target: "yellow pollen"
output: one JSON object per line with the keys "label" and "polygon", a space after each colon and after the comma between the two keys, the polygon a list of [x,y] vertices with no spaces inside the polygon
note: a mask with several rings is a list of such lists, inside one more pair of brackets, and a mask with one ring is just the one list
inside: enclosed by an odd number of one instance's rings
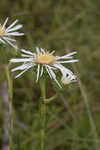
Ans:
{"label": "yellow pollen", "polygon": [[54,56],[49,54],[40,54],[36,56],[36,63],[39,64],[44,64],[51,65],[55,60]]}
{"label": "yellow pollen", "polygon": [[5,30],[0,27],[0,36],[3,36],[5,32]]}

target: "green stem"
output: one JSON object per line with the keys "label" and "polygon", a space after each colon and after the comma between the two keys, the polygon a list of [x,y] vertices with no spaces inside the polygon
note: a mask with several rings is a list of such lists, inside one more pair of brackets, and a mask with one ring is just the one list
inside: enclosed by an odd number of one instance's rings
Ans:
{"label": "green stem", "polygon": [[45,131],[46,125],[45,127],[46,121],[46,106],[45,102],[46,96],[45,85],[45,81],[43,78],[40,83],[41,92],[40,105],[40,117],[41,129],[40,142],[40,150],[44,150],[45,138]]}
{"label": "green stem", "polygon": [[10,117],[9,126],[9,150],[13,150],[13,113],[12,100],[13,95],[12,88],[12,81],[10,77],[9,70],[8,66],[5,67],[5,68],[7,80],[8,86],[9,102],[9,119]]}
{"label": "green stem", "polygon": [[47,99],[46,98],[44,102],[47,104],[57,98],[58,94],[55,94],[55,95]]}

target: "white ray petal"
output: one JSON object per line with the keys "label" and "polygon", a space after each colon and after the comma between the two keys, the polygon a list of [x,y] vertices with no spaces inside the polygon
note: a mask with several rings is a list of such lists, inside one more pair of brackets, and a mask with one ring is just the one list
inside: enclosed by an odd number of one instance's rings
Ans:
{"label": "white ray petal", "polygon": [[66,59],[72,59],[74,57],[70,56],[71,57],[63,56],[59,57],[61,56],[55,56],[56,61],[57,60]]}
{"label": "white ray petal", "polygon": [[68,55],[68,57],[77,53],[76,51],[74,52],[72,52],[66,55],[67,57]]}
{"label": "white ray petal", "polygon": [[20,24],[18,25],[16,25],[16,26],[12,28],[7,30],[6,28],[7,33],[8,32],[11,32],[17,30],[18,30],[24,26]]}
{"label": "white ray petal", "polygon": [[60,70],[64,78],[65,77],[68,75],[73,75],[73,72],[71,71],[67,68],[60,64],[54,64],[54,66]]}
{"label": "white ray petal", "polygon": [[59,57],[60,56],[55,56],[56,60],[65,59],[72,59],[74,57],[72,55],[76,54],[78,52],[73,52],[71,53],[70,53],[66,55]]}
{"label": "white ray petal", "polygon": [[11,33],[5,33],[6,36],[23,36],[24,34],[25,33],[13,32]]}
{"label": "white ray petal", "polygon": [[80,61],[76,59],[77,60],[73,60],[63,61],[56,61],[56,63],[74,63]]}
{"label": "white ray petal", "polygon": [[32,58],[33,56],[22,54],[20,55],[23,57],[25,57]]}
{"label": "white ray petal", "polygon": [[4,30],[5,28],[5,27],[8,21],[8,17],[7,17],[2,27]]}
{"label": "white ray petal", "polygon": [[21,49],[22,52],[26,54],[28,54],[34,56],[35,54],[31,52],[24,49]]}
{"label": "white ray petal", "polygon": [[4,40],[0,38],[0,42],[4,44],[6,44]]}
{"label": "white ray petal", "polygon": [[13,47],[13,48],[18,49],[18,47],[9,41],[10,40],[5,39],[7,43]]}
{"label": "white ray petal", "polygon": [[8,26],[7,30],[12,28],[18,21],[19,20],[15,20],[10,26]]}
{"label": "white ray petal", "polygon": [[19,65],[21,66],[16,67],[10,71],[13,72],[19,70],[24,70],[30,65],[24,64],[23,65]]}
{"label": "white ray petal", "polygon": [[52,79],[52,77],[49,70],[47,66],[46,65],[46,69],[51,79]]}
{"label": "white ray petal", "polygon": [[56,67],[54,66],[45,65],[54,70],[56,70]]}
{"label": "white ray petal", "polygon": [[15,78],[17,78],[23,74],[25,72],[33,66],[29,65],[25,70],[18,74]]}
{"label": "white ray petal", "polygon": [[40,78],[43,74],[43,67],[42,65],[41,69]]}
{"label": "white ray petal", "polygon": [[6,41],[6,39],[11,41],[16,42],[16,40],[11,38],[5,37],[2,38],[5,39]]}
{"label": "white ray petal", "polygon": [[57,78],[56,77],[55,73],[53,72],[51,68],[48,67],[48,68],[53,79]]}
{"label": "white ray petal", "polygon": [[11,59],[10,62],[12,63],[16,63],[19,62],[17,63],[22,62],[32,62],[32,59],[30,58],[26,58],[18,59],[20,58],[16,59]]}
{"label": "white ray petal", "polygon": [[58,81],[57,82],[56,76],[52,69],[50,68],[48,68],[52,77],[56,83],[57,83],[60,88],[61,88],[61,86]]}
{"label": "white ray petal", "polygon": [[14,77],[16,78],[20,77],[22,74],[28,70],[28,68],[26,69],[20,73],[16,76]]}
{"label": "white ray petal", "polygon": [[45,53],[45,52],[43,48],[41,48],[41,51],[44,55]]}
{"label": "white ray petal", "polygon": [[36,50],[37,54],[40,54],[40,51],[38,47],[36,47]]}
{"label": "white ray petal", "polygon": [[40,65],[38,65],[37,70],[37,76],[36,83],[38,81],[39,77],[40,69]]}
{"label": "white ray petal", "polygon": [[51,55],[55,53],[55,51],[53,51],[50,53]]}

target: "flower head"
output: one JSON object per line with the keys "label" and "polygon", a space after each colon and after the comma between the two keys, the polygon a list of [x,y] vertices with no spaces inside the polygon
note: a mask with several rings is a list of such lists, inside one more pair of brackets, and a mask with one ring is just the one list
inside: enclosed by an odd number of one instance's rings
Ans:
{"label": "flower head", "polygon": [[36,53],[33,53],[29,51],[27,51],[23,49],[21,50],[22,54],[21,53],[22,58],[12,59],[9,61],[12,63],[23,63],[23,64],[11,70],[12,72],[15,71],[19,70],[22,72],[20,73],[16,76],[16,78],[23,74],[26,71],[30,68],[35,67],[37,67],[37,82],[40,76],[41,77],[43,75],[44,69],[46,70],[50,77],[52,79],[61,87],[57,79],[56,78],[55,70],[60,70],[62,74],[62,78],[63,80],[68,79],[69,84],[71,81],[76,80],[76,76],[67,68],[62,65],[62,64],[78,62],[79,61],[75,59],[71,59],[74,57],[72,55],[76,54],[76,52],[72,52],[63,56],[55,56],[53,55],[55,51],[50,52],[46,51],[42,48],[36,48]]}
{"label": "flower head", "polygon": [[66,85],[71,83],[72,82],[76,82],[77,81],[76,78],[77,78],[76,75],[72,75],[68,76],[65,77],[63,75],[61,79],[62,84]]}
{"label": "flower head", "polygon": [[0,42],[4,44],[8,43],[8,44],[17,49],[17,46],[16,46],[12,43],[17,41],[16,40],[11,38],[13,36],[20,36],[24,35],[24,33],[14,32],[20,29],[21,27],[22,29],[22,25],[20,24],[16,25],[16,24],[18,21],[19,20],[15,20],[11,25],[6,28],[6,25],[8,21],[8,18],[7,18],[2,26],[1,24],[0,27]]}

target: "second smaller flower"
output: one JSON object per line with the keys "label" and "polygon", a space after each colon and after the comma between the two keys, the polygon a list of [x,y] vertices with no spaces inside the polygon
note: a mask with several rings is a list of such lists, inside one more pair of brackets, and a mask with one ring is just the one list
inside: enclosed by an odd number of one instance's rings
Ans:
{"label": "second smaller flower", "polygon": [[12,43],[17,41],[14,39],[12,39],[12,36],[23,36],[24,34],[25,33],[14,32],[20,29],[21,27],[22,29],[22,25],[20,24],[16,25],[16,24],[18,21],[19,20],[15,20],[11,25],[6,28],[6,25],[8,21],[8,18],[7,18],[2,26],[0,23],[0,42],[4,44],[8,43],[10,45],[16,49],[17,49],[17,46],[16,46]]}

